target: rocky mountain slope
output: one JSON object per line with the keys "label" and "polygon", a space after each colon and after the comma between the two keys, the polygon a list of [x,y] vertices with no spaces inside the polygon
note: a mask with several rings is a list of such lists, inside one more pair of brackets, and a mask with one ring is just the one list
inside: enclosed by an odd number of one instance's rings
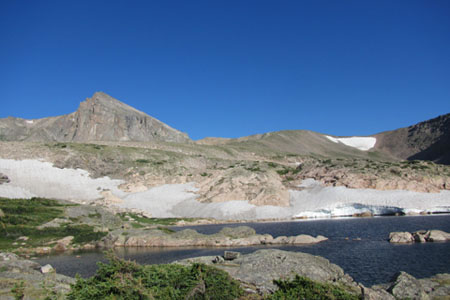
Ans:
{"label": "rocky mountain slope", "polygon": [[344,144],[334,142],[325,135],[320,133],[304,130],[283,130],[285,131],[272,132],[234,139],[206,138],[195,142],[201,145],[211,145],[224,146],[230,148],[250,150],[257,154],[272,153],[280,153],[280,155],[306,155],[318,157],[365,158],[389,160],[396,160],[388,154],[385,154],[379,151],[362,151]]}
{"label": "rocky mountain slope", "polygon": [[108,141],[141,141],[145,142],[152,141],[185,142],[190,142],[189,138],[186,134],[174,129],[158,120],[119,101],[102,92],[97,92],[92,97],[81,103],[77,111],[67,115],[31,120],[11,117],[4,119],[0,119],[0,140],[9,141],[63,141],[67,142]]}
{"label": "rocky mountain slope", "polygon": [[443,164],[450,164],[450,113],[407,127],[391,131],[383,132],[375,135],[377,142],[374,148],[382,152],[387,153],[401,159],[416,160],[428,160]]}
{"label": "rocky mountain slope", "polygon": [[[394,207],[394,211],[441,212],[449,210],[450,166],[415,159],[429,152],[425,158],[443,163],[448,156],[449,114],[407,128],[368,137],[334,137],[310,131],[296,130],[273,132],[234,139],[210,138],[193,142],[186,135],[143,113],[102,93],[97,93],[82,103],[77,111],[68,115],[37,120],[27,120],[11,118],[0,120],[0,177],[0,196],[11,198],[38,196],[105,205],[119,205],[143,209],[157,217],[184,216],[245,219],[284,218],[321,208],[334,212],[345,206],[345,213],[352,214],[347,208],[375,206],[368,209],[373,213],[386,210],[381,209],[379,199],[392,199],[381,205]],[[314,179],[321,187],[301,187],[305,179]],[[435,204],[421,205],[430,200]]]}

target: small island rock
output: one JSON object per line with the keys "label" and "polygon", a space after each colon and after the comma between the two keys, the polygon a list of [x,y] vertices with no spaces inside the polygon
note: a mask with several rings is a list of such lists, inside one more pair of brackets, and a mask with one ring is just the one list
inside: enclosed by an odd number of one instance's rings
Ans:
{"label": "small island rock", "polygon": [[450,240],[450,233],[445,232],[440,230],[420,230],[412,233],[406,232],[391,232],[389,236],[389,242],[394,243],[410,243],[417,242],[421,243],[430,242],[444,242]]}
{"label": "small island rock", "polygon": [[389,236],[389,242],[394,243],[412,243],[415,241],[413,236],[411,233],[407,232],[391,232]]}

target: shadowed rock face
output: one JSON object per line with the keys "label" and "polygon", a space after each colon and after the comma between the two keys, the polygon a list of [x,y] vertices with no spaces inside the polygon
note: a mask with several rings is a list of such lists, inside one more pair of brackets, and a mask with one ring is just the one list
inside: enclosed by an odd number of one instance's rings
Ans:
{"label": "shadowed rock face", "polygon": [[152,141],[185,142],[191,141],[186,134],[174,129],[158,120],[119,101],[102,92],[97,92],[92,97],[81,103],[77,111],[73,113],[66,115],[35,120],[27,120],[11,117],[4,119],[0,119],[0,140],[15,141],[74,141],[78,142],[101,141],[139,141],[143,142]]}
{"label": "shadowed rock face", "polygon": [[408,127],[386,132],[380,133],[376,135],[377,141],[375,149],[389,154],[400,159],[417,160],[429,160],[443,164],[450,164],[450,113],[430,120],[419,123]]}

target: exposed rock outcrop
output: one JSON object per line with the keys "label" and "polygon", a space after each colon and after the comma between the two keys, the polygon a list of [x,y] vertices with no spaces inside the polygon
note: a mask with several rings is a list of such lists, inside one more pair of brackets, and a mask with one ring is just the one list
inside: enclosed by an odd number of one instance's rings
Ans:
{"label": "exposed rock outcrop", "polygon": [[206,178],[197,184],[199,196],[197,200],[201,202],[224,202],[234,200],[248,200],[250,204],[261,205],[289,206],[290,195],[288,189],[282,183],[278,175],[274,172],[253,172],[249,170],[233,168],[221,172],[210,178]]}
{"label": "exposed rock outcrop", "polygon": [[74,236],[68,236],[56,241],[56,245],[54,247],[53,245],[53,250],[57,251],[58,252],[66,251],[68,248],[68,247],[72,242],[74,238]]}
{"label": "exposed rock outcrop", "polygon": [[418,279],[411,275],[405,272],[398,272],[393,278],[392,282],[374,286],[371,288],[378,291],[386,290],[397,299],[410,299],[417,300],[440,299],[447,299],[450,294],[450,274],[438,274],[430,278]]}
{"label": "exposed rock outcrop", "polygon": [[442,190],[450,190],[450,177],[443,174],[432,176],[425,176],[421,174],[408,173],[400,168],[392,168],[384,174],[376,174],[375,172],[363,173],[359,173],[345,168],[331,169],[323,166],[306,168],[299,174],[300,179],[312,178],[320,182],[326,186],[344,186],[348,188],[361,189],[392,190],[408,190],[418,192],[430,192],[437,193]]}
{"label": "exposed rock outcrop", "polygon": [[43,299],[51,294],[56,299],[63,299],[65,294],[69,292],[71,284],[75,283],[76,279],[55,273],[53,268],[50,265],[42,266],[35,262],[19,258],[17,255],[10,253],[0,253],[0,299],[15,299],[11,290],[16,286],[20,286],[25,299]]}
{"label": "exposed rock outcrop", "polygon": [[408,274],[404,272],[400,272],[397,276],[395,280],[388,289],[389,292],[397,298],[402,299],[428,299],[423,287],[419,280]]}
{"label": "exposed rock outcrop", "polygon": [[391,232],[389,236],[389,242],[394,243],[412,243],[417,242],[421,243],[428,242],[444,242],[450,240],[450,234],[440,230],[422,230],[411,233],[409,232]]}
{"label": "exposed rock outcrop", "polygon": [[338,266],[324,258],[305,253],[284,251],[276,249],[259,250],[250,254],[241,255],[229,262],[220,256],[208,256],[185,259],[174,263],[185,265],[195,263],[210,264],[229,273],[232,277],[240,281],[244,288],[255,293],[264,294],[275,290],[274,279],[285,279],[292,278],[297,274],[316,281],[335,284],[339,285],[351,293],[359,296],[363,299],[368,300],[418,299],[446,299],[450,293],[450,274],[439,274],[430,278],[418,279],[404,272],[400,272],[389,283],[367,287],[356,282]]}
{"label": "exposed rock outcrop", "polygon": [[209,235],[201,234],[194,230],[188,229],[172,233],[165,230],[158,229],[140,230],[127,230],[127,236],[122,235],[120,231],[109,233],[102,241],[98,243],[98,247],[172,247],[195,246],[222,247],[227,246],[244,246],[274,244],[313,244],[328,240],[322,236],[313,237],[308,235],[303,235],[288,237],[279,237],[274,239],[271,235],[267,234],[262,235],[255,233],[254,229],[246,226],[232,228],[226,227],[216,234]]}
{"label": "exposed rock outcrop", "polygon": [[144,142],[151,141],[187,142],[191,141],[186,134],[174,129],[158,120],[121,102],[102,92],[97,92],[92,97],[81,103],[77,111],[71,114],[34,120],[27,120],[11,117],[4,119],[0,119],[0,136],[2,140],[11,141],[74,141],[78,142],[99,141],[140,141]]}
{"label": "exposed rock outcrop", "polygon": [[8,177],[9,176],[3,175],[5,174],[0,173],[0,184],[7,183],[11,182],[10,181]]}
{"label": "exposed rock outcrop", "polygon": [[414,238],[412,234],[408,232],[391,232],[389,236],[389,242],[394,243],[412,243],[414,242]]}
{"label": "exposed rock outcrop", "polygon": [[321,282],[330,282],[343,285],[355,293],[361,293],[357,285],[349,275],[345,274],[343,270],[338,266],[321,257],[299,252],[292,252],[275,249],[268,250],[259,250],[250,254],[243,255],[233,260],[231,264],[224,262],[213,263],[215,257],[211,256],[201,257],[188,259],[176,262],[182,264],[198,263],[214,264],[214,266],[226,271],[234,278],[242,282],[245,286],[250,287],[261,293],[267,293],[276,289],[273,280],[283,278],[283,279],[292,278],[297,274]]}
{"label": "exposed rock outcrop", "polygon": [[37,226],[37,229],[41,230],[47,228],[57,228],[65,224],[71,223],[72,222],[68,219],[56,218],[54,219],[41,225]]}

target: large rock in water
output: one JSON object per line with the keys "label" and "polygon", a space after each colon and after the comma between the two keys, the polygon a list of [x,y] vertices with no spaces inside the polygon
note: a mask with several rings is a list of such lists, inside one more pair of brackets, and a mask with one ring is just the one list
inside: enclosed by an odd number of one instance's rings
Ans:
{"label": "large rock in water", "polygon": [[427,232],[428,234],[427,241],[436,242],[443,242],[449,240],[450,240],[450,233],[438,230],[431,230]]}
{"label": "large rock in water", "polygon": [[389,236],[389,242],[394,243],[413,243],[415,240],[412,234],[408,232],[391,232]]}
{"label": "large rock in water", "polygon": [[440,230],[420,230],[412,233],[406,232],[391,232],[389,236],[389,241],[392,243],[409,243],[418,242],[422,243],[427,242],[444,242],[450,240],[450,233],[445,232]]}
{"label": "large rock in water", "polygon": [[146,114],[101,92],[97,92],[92,97],[81,103],[77,111],[67,115],[33,120],[27,120],[11,117],[4,119],[0,119],[0,139],[10,141],[73,141],[78,142],[101,141],[140,141],[144,142],[151,141],[186,142],[191,141],[187,135]]}

